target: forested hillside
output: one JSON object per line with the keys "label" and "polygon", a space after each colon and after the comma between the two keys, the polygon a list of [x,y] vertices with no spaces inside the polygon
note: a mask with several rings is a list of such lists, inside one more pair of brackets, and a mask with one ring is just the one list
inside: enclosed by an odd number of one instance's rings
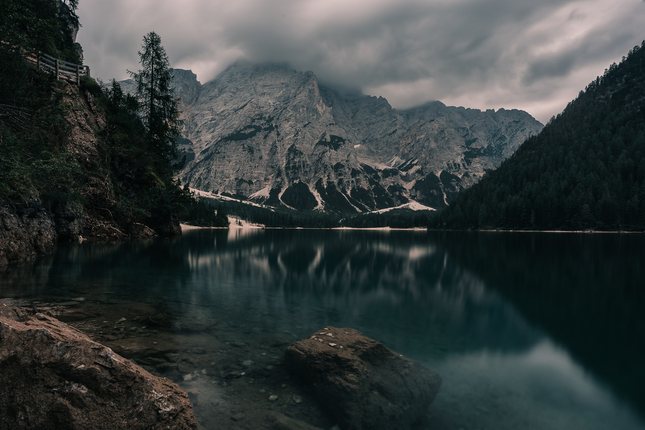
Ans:
{"label": "forested hillside", "polygon": [[78,20],[74,12],[76,1],[45,0],[37,2],[21,1],[11,2],[0,13],[0,264],[49,252],[56,240],[75,240],[82,236],[108,239],[179,234],[179,218],[197,214],[207,224],[217,223],[214,213],[196,200],[188,190],[184,190],[173,177],[177,167],[173,152],[160,150],[176,148],[176,136],[152,133],[143,118],[138,100],[115,87],[105,92],[92,78],[84,77],[80,86],[61,80],[38,68],[32,60],[39,51],[67,61],[80,62],[80,55],[74,40]]}
{"label": "forested hillside", "polygon": [[539,135],[530,138],[496,170],[486,174],[478,184],[461,193],[451,206],[431,220],[430,228],[479,229],[499,228],[506,229],[552,229],[645,230],[645,41],[643,45],[634,47],[619,65],[612,64],[603,75],[592,82],[556,117],[552,118]]}

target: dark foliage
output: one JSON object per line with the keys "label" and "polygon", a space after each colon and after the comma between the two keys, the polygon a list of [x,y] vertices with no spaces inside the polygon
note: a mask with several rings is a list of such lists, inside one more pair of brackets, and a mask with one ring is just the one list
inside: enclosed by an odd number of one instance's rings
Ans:
{"label": "dark foliage", "polygon": [[211,205],[217,205],[218,212],[223,211],[228,214],[238,217],[252,223],[260,224],[270,227],[276,227],[291,228],[295,227],[314,228],[332,228],[339,226],[339,218],[333,215],[312,211],[308,212],[302,211],[295,211],[284,208],[271,209],[264,207],[259,207],[244,203],[230,200],[224,201],[211,200]]}
{"label": "dark foliage", "polygon": [[475,228],[597,230],[645,230],[645,41],[641,47],[634,47],[620,65],[612,64],[602,77],[596,79],[559,115],[551,119],[539,135],[528,139],[518,150],[495,171],[487,173],[479,183],[459,195],[450,207],[431,220],[430,227],[462,229]]}
{"label": "dark foliage", "polygon": [[79,26],[78,17],[75,13],[78,1],[72,0],[61,2],[54,0],[2,0],[0,4],[0,38],[4,49],[10,49],[18,52],[21,48],[29,52],[35,52],[40,51],[61,59],[72,62],[79,62],[80,58],[73,41],[73,34],[74,28]]}
{"label": "dark foliage", "polygon": [[377,213],[358,215],[344,220],[342,224],[347,227],[362,228],[377,228],[381,227],[400,228],[411,228],[426,227],[428,223],[428,219],[431,213],[428,211],[414,211],[407,209],[399,209],[381,213]]}
{"label": "dark foliage", "polygon": [[[78,61],[78,54],[73,43],[73,27],[78,25],[78,18],[75,13],[77,0],[60,3],[54,0],[13,0],[0,3],[0,199],[23,200],[33,196],[40,197],[47,207],[55,200],[80,200],[79,189],[83,184],[82,168],[75,158],[64,149],[67,127],[64,117],[66,108],[61,101],[62,96],[57,89],[60,84],[25,60],[25,56],[38,50],[68,61]],[[65,13],[60,13],[60,8],[65,8]]]}
{"label": "dark foliage", "polygon": [[[46,52],[73,61],[66,53],[75,52],[69,28],[71,20],[75,20],[75,0],[67,1],[68,14],[57,14],[58,2],[45,0],[32,2],[11,2],[1,9],[0,42],[0,200],[15,201],[39,198],[48,209],[60,202],[72,201],[81,203],[90,216],[116,223],[127,231],[129,225],[136,222],[163,229],[183,215],[205,225],[221,225],[223,221],[197,201],[190,191],[173,178],[172,155],[167,147],[173,148],[174,124],[168,124],[178,113],[168,108],[165,123],[159,126],[153,137],[138,113],[140,106],[137,99],[124,93],[116,82],[111,89],[103,91],[98,83],[89,77],[83,78],[79,95],[90,103],[97,102],[100,117],[103,113],[108,126],[103,130],[96,130],[98,157],[80,157],[67,151],[70,125],[65,117],[71,107],[62,101],[66,83],[58,81],[26,60],[24,48],[29,50],[51,48]],[[160,150],[160,138],[165,139],[166,149]]]}
{"label": "dark foliage", "polygon": [[213,203],[203,198],[194,198],[187,203],[179,215],[181,221],[190,225],[206,227],[227,227],[229,226],[227,210],[220,204],[215,211]]}
{"label": "dark foliage", "polygon": [[136,73],[129,72],[137,84],[137,95],[140,101],[139,109],[145,128],[148,140],[147,144],[160,156],[156,169],[171,168],[168,173],[172,175],[172,171],[182,167],[171,163],[178,158],[177,144],[181,134],[181,121],[179,121],[179,100],[175,98],[172,86],[173,72],[159,36],[154,32],[150,32],[144,38],[142,49],[139,53],[142,69]]}
{"label": "dark foliage", "polygon": [[57,199],[78,200],[78,187],[82,185],[82,172],[80,166],[73,156],[65,151],[63,143],[66,136],[67,126],[64,120],[64,108],[60,95],[55,90],[57,84],[51,77],[39,71],[24,60],[20,53],[5,46],[0,46],[0,198],[16,200],[26,199],[30,196],[39,196],[46,204]]}
{"label": "dark foliage", "polygon": [[271,208],[254,206],[247,203],[228,200],[224,201],[210,199],[210,205],[218,205],[218,213],[222,210],[229,214],[251,222],[274,228],[334,228],[338,227],[369,228],[389,227],[394,228],[411,228],[427,226],[429,212],[418,212],[410,210],[394,210],[380,214],[371,213],[365,214],[360,214],[347,218],[342,218],[337,214],[312,211],[295,211],[284,208]]}
{"label": "dark foliage", "polygon": [[210,208],[196,198],[187,187],[181,187],[180,183],[173,178],[171,164],[167,152],[158,152],[156,142],[152,142],[138,113],[139,103],[135,97],[124,93],[119,83],[114,80],[111,88],[100,93],[99,101],[105,108],[109,125],[102,148],[105,159],[109,160],[112,185],[118,205],[113,210],[113,216],[118,217],[125,224],[140,222],[154,227],[163,225],[167,220],[176,218],[194,225],[211,226],[227,226]]}

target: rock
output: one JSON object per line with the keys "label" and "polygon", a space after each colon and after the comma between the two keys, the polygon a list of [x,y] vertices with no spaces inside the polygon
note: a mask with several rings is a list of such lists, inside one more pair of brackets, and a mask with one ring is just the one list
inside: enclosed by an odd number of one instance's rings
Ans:
{"label": "rock", "polygon": [[295,420],[277,412],[271,411],[272,412],[267,412],[264,424],[264,428],[268,430],[321,430],[317,427],[315,427],[301,421]]}
{"label": "rock", "polygon": [[[417,363],[391,351],[381,344],[354,329],[329,327],[288,347],[285,352],[285,361],[288,368],[307,385],[311,387],[313,393],[344,430],[359,430],[364,429],[377,430],[410,429],[412,424],[424,418],[441,384],[440,376]],[[336,346],[330,346],[328,342],[319,343],[318,338],[330,339],[328,333],[332,333]]]}
{"label": "rock", "polygon": [[52,206],[52,211],[55,217],[55,226],[59,241],[78,241],[82,233],[86,223],[86,217],[84,211],[83,206],[77,203],[67,202],[58,202]]}
{"label": "rock", "polygon": [[155,233],[162,237],[174,237],[181,236],[181,229],[179,219],[173,215],[168,218],[160,220],[154,223],[151,223],[151,227]]}
{"label": "rock", "polygon": [[151,228],[143,224],[139,223],[132,223],[130,226],[130,238],[137,240],[144,240],[158,237],[158,234]]}
{"label": "rock", "polygon": [[179,354],[175,353],[169,353],[164,356],[166,357],[168,361],[175,362],[177,362],[179,359]]}
{"label": "rock", "polygon": [[94,342],[77,330],[43,313],[31,314],[25,310],[0,304],[0,428],[85,429],[198,429],[188,397],[177,385],[166,379],[156,377],[102,345]]}
{"label": "rock", "polygon": [[82,310],[78,309],[73,309],[75,310],[70,310],[60,314],[61,315],[56,315],[56,318],[63,322],[67,322],[80,321],[96,317],[96,314]]}
{"label": "rock", "polygon": [[270,396],[269,396],[268,400],[271,402],[277,401],[278,397],[277,395],[272,395]]}
{"label": "rock", "polygon": [[24,203],[11,204],[7,202],[0,202],[0,266],[20,261],[28,261],[51,253],[57,240],[57,235],[53,215],[43,207],[39,200],[32,199]]}
{"label": "rock", "polygon": [[239,421],[245,418],[245,414],[241,413],[238,413],[233,415],[232,414],[231,419],[234,421]]}

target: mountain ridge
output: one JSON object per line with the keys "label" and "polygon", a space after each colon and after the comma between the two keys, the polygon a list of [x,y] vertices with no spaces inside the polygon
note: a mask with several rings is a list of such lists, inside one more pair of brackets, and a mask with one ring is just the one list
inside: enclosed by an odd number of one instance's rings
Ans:
{"label": "mountain ridge", "polygon": [[615,62],[605,70],[605,74],[590,83],[563,111],[548,123],[540,134],[527,140],[517,152],[475,186],[460,195],[453,205],[433,221],[434,226],[460,229],[471,228],[594,230],[645,230],[645,40],[641,46],[635,46],[618,66]]}
{"label": "mountain ridge", "polygon": [[353,89],[336,90],[319,82],[313,71],[298,72],[285,63],[254,64],[238,61],[212,80],[202,85],[191,71],[175,69],[175,87],[181,101],[185,128],[182,148],[187,151],[187,163],[179,176],[184,183],[201,190],[299,210],[317,210],[340,213],[358,213],[398,206],[413,201],[435,208],[445,207],[456,193],[477,182],[484,172],[495,168],[529,136],[538,133],[543,126],[526,112],[506,109],[482,111],[460,107],[449,107],[438,101],[429,102],[415,108],[396,110],[385,98],[365,95]]}

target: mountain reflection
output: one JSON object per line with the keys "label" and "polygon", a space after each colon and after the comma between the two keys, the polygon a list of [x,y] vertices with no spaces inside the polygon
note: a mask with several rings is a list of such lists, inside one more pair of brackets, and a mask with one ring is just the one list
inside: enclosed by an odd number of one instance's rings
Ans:
{"label": "mountain reflection", "polygon": [[[295,341],[326,325],[354,327],[399,352],[445,372],[444,396],[436,400],[450,410],[489,389],[491,379],[521,384],[511,390],[503,388],[494,393],[507,403],[514,402],[524,383],[533,392],[543,386],[545,402],[572,404],[553,393],[575,393],[583,411],[612,397],[595,383],[598,378],[642,413],[645,407],[643,362],[645,358],[645,318],[641,312],[645,304],[645,237],[641,235],[579,234],[434,233],[403,231],[269,230],[233,229],[229,230],[193,230],[176,239],[112,244],[89,243],[61,245],[53,256],[34,264],[4,268],[0,282],[0,296],[64,300],[81,296],[98,303],[146,302],[167,310],[175,325],[213,320],[245,333],[286,333]],[[535,413],[543,411],[541,393],[533,408]],[[515,416],[527,415],[520,407]]]}
{"label": "mountain reflection", "polygon": [[[296,314],[304,335],[326,324],[345,324],[376,335],[390,347],[415,355],[438,354],[484,348],[512,350],[526,348],[537,340],[538,334],[527,326],[519,316],[494,293],[490,293],[482,282],[449,259],[446,251],[430,240],[426,232],[331,231],[309,230],[264,230],[252,234],[233,237],[225,232],[201,231],[188,234],[186,257],[192,273],[193,284],[190,290],[192,303],[219,303],[244,294],[244,287],[248,288],[245,304],[262,316],[285,312],[282,306]],[[276,329],[292,329],[293,322],[286,319],[285,326]],[[261,298],[278,298],[281,305],[276,308],[276,301]]]}

